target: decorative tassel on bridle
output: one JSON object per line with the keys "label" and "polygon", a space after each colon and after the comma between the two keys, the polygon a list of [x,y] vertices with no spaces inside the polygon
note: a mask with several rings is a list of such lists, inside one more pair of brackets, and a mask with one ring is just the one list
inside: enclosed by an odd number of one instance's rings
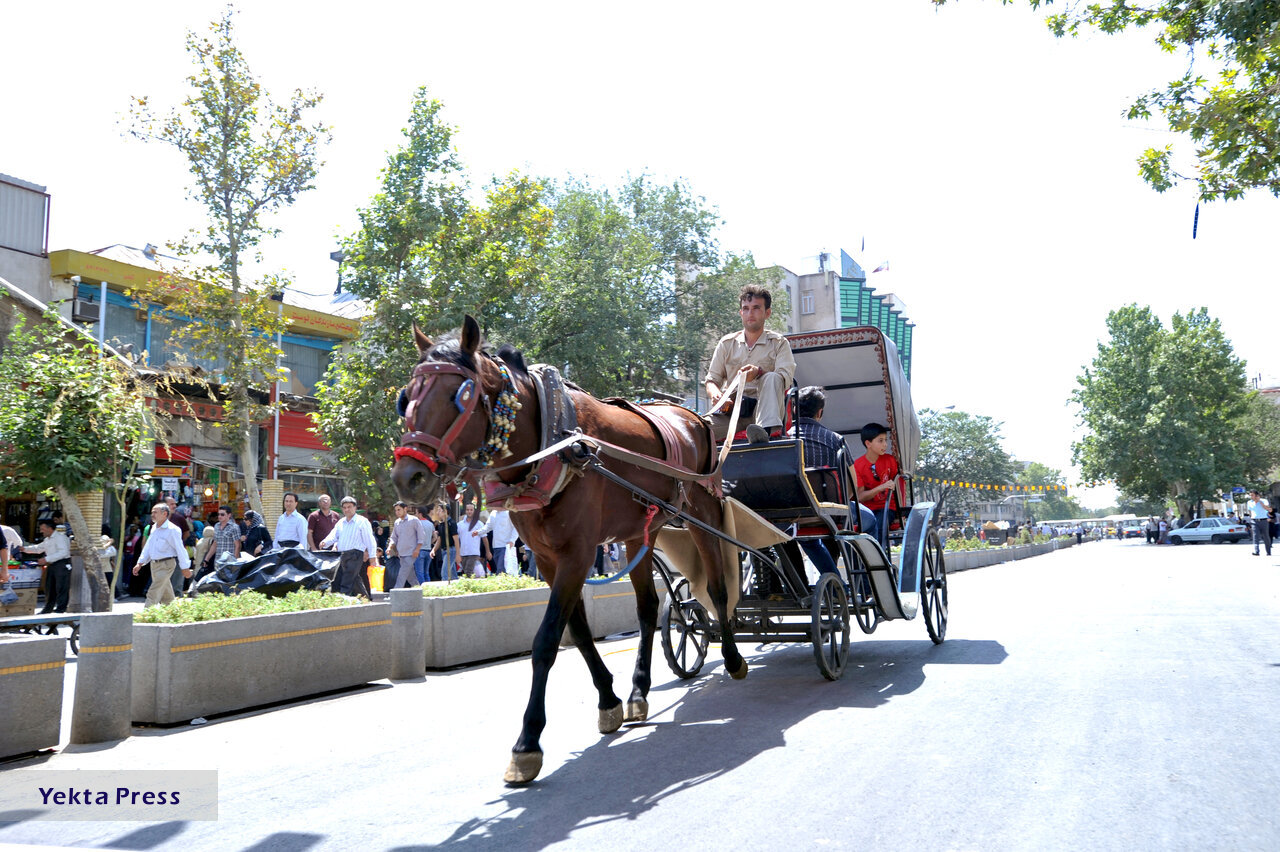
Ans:
{"label": "decorative tassel on bridle", "polygon": [[506,365],[499,361],[498,365],[503,381],[503,386],[490,413],[488,440],[472,456],[479,467],[486,468],[492,466],[495,460],[508,457],[512,454],[508,445],[509,439],[514,429],[516,413],[522,408],[512,377]]}

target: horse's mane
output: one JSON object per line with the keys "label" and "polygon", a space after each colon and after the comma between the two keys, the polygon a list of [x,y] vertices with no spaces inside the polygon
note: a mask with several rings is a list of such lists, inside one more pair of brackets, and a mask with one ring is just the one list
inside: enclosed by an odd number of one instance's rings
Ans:
{"label": "horse's mane", "polygon": [[[456,364],[474,372],[478,372],[478,366],[471,354],[462,349],[459,332],[452,332],[442,338],[423,356],[422,361],[440,362]],[[485,357],[505,362],[522,376],[527,375],[527,368],[522,353],[512,345],[504,343],[499,347],[496,358],[490,346],[486,343],[481,346],[480,351]]]}

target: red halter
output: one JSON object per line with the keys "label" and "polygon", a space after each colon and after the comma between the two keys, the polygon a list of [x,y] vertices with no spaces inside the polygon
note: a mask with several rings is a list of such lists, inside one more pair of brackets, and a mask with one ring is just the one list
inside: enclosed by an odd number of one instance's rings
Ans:
{"label": "red halter", "polygon": [[[394,458],[410,457],[425,465],[433,474],[444,476],[438,471],[441,466],[458,468],[455,477],[466,467],[460,462],[451,446],[468,424],[475,411],[478,399],[484,397],[486,411],[490,404],[476,372],[452,363],[430,362],[417,365],[413,374],[413,380],[425,379],[410,399],[404,413],[405,424],[409,430],[403,435],[399,446],[394,451]],[[461,375],[465,380],[454,401],[460,413],[440,438],[414,429],[414,421],[420,405],[425,401],[436,378],[443,374]],[[418,447],[428,447],[431,451],[430,455]]]}

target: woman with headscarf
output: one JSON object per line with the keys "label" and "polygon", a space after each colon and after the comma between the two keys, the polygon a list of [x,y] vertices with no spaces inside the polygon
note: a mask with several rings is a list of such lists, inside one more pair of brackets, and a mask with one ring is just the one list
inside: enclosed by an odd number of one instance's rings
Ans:
{"label": "woman with headscarf", "polygon": [[248,529],[246,535],[243,550],[256,557],[272,549],[272,540],[269,532],[263,523],[262,515],[253,510],[247,510],[243,516]]}

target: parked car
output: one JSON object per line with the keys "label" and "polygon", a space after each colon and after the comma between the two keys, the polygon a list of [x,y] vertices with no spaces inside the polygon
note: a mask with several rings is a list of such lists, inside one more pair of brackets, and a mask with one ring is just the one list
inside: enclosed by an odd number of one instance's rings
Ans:
{"label": "parked car", "polygon": [[1248,538],[1250,534],[1248,528],[1242,524],[1222,518],[1211,517],[1193,520],[1182,526],[1169,532],[1169,541],[1174,545],[1207,541],[1214,543],[1235,542]]}

